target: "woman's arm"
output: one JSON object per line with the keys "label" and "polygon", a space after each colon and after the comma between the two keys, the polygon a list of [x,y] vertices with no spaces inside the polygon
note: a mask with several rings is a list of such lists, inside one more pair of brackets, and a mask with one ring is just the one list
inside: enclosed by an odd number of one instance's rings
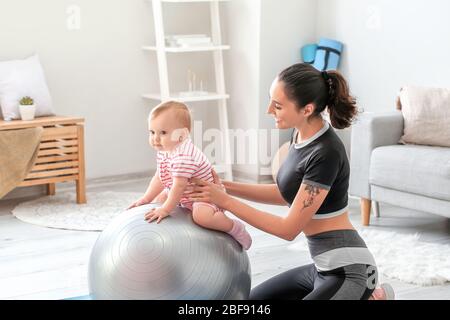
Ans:
{"label": "woman's arm", "polygon": [[224,185],[228,194],[235,196],[257,202],[276,205],[281,205],[285,206],[287,203],[282,196],[277,185],[275,184],[252,184],[233,182],[227,181],[223,181],[223,185]]}
{"label": "woman's arm", "polygon": [[191,198],[194,201],[204,201],[214,203],[224,209],[229,211],[239,218],[259,229],[289,241],[293,240],[304,228],[308,224],[312,217],[317,211],[323,202],[329,190],[306,184],[301,184],[293,203],[288,212],[287,217],[282,217],[258,210],[232,197],[219,188],[220,187],[212,183],[202,181],[194,178],[193,182],[197,185]]}

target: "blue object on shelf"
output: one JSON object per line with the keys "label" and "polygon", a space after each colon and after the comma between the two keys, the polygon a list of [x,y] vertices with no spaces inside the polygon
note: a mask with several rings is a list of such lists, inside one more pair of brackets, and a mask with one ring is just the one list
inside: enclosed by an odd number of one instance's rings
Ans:
{"label": "blue object on shelf", "polygon": [[321,38],[318,44],[313,66],[317,69],[321,71],[328,70],[336,70],[338,67],[341,53],[343,49],[343,45],[341,42],[334,40],[325,38]]}
{"label": "blue object on shelf", "polygon": [[306,44],[308,45],[304,45],[301,49],[301,53],[302,59],[304,63],[308,63],[310,64],[314,63],[316,52],[318,45],[316,44]]}

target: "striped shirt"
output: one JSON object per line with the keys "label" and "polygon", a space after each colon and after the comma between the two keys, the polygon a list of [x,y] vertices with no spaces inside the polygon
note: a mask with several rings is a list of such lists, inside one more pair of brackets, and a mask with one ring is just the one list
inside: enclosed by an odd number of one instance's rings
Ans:
{"label": "striped shirt", "polygon": [[[157,168],[160,179],[166,190],[170,190],[173,184],[173,177],[196,178],[210,182],[213,182],[212,169],[212,165],[200,149],[195,146],[190,138],[188,138],[180,144],[172,152],[163,152],[159,151],[157,154]],[[193,203],[188,198],[185,190],[179,203],[183,205]],[[191,189],[192,183],[188,183],[186,190]]]}

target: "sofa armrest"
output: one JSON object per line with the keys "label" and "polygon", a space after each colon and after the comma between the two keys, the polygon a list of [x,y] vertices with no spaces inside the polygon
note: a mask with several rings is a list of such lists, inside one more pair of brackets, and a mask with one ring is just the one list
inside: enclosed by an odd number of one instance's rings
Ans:
{"label": "sofa armrest", "polygon": [[401,111],[383,113],[362,113],[352,127],[351,141],[350,166],[350,179],[349,194],[367,199],[371,199],[369,180],[370,162],[372,150],[381,146],[394,145],[398,143],[403,133],[403,117]]}

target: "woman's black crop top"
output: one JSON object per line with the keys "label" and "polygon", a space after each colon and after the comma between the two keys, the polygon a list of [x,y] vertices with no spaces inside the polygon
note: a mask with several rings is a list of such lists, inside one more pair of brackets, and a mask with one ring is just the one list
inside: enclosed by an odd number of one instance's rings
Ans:
{"label": "woman's black crop top", "polygon": [[347,155],[344,146],[342,142],[328,122],[324,120],[324,127],[312,137],[298,144],[292,143],[296,139],[291,139],[291,143],[288,154],[285,160],[282,164],[278,172],[276,181],[281,194],[286,201],[291,205],[302,183],[318,187],[329,191],[321,206],[318,210],[313,219],[320,219],[332,217],[339,215],[347,211],[348,199],[349,175],[350,170]]}

